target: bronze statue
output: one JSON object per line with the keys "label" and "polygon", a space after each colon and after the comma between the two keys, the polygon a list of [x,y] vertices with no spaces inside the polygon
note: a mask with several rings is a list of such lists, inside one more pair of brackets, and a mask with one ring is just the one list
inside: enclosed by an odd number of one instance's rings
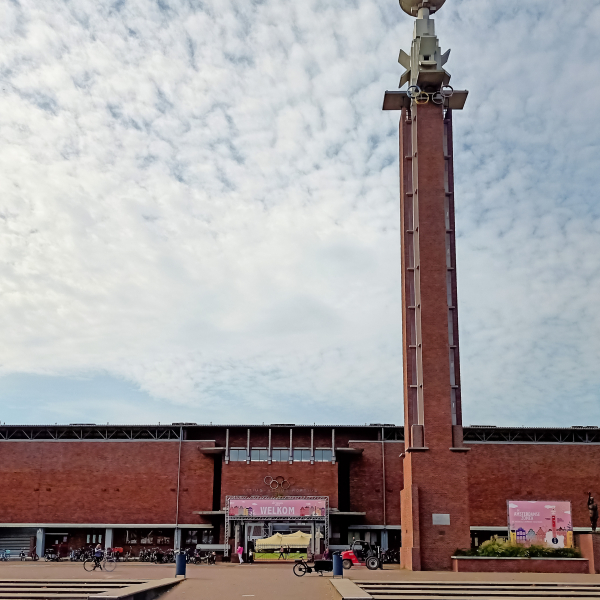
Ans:
{"label": "bronze statue", "polygon": [[592,531],[595,532],[597,527],[598,517],[598,506],[595,502],[593,496],[592,498],[591,492],[588,492],[588,501],[587,503],[590,520]]}

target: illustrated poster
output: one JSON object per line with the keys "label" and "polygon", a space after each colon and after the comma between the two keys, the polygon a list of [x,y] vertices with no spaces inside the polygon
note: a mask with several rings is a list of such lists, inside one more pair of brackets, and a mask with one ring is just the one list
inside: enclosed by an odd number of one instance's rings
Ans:
{"label": "illustrated poster", "polygon": [[526,545],[540,545],[557,548],[568,547],[573,547],[573,532],[570,502],[558,501],[508,501],[508,520],[510,540],[515,543]]}

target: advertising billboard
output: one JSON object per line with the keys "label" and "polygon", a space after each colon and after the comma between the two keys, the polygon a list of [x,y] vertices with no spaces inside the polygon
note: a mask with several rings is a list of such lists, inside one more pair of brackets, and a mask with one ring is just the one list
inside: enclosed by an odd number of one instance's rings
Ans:
{"label": "advertising billboard", "polygon": [[528,545],[541,545],[554,548],[573,547],[573,532],[570,502],[558,501],[508,501],[508,523],[510,539],[513,543]]}

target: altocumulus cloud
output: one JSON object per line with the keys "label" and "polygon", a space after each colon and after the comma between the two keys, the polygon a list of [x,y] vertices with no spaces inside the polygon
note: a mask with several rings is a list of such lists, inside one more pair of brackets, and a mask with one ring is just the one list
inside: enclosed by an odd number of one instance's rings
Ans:
{"label": "altocumulus cloud", "polygon": [[[101,419],[142,421],[160,406],[199,421],[315,420],[400,422],[402,381],[398,209],[397,115],[380,112],[383,90],[396,88],[401,69],[394,61],[400,46],[409,49],[412,23],[394,2],[290,1],[83,2],[5,2],[0,10],[0,262],[0,370],[7,377],[23,373],[21,396],[28,399],[14,411],[32,422],[45,397],[27,394],[27,377],[73,378],[101,374],[128,382],[146,395],[144,412],[107,398]],[[465,422],[557,423],[559,406],[569,403],[573,420],[598,420],[600,320],[596,310],[600,289],[596,98],[600,90],[588,75],[600,70],[594,32],[600,27],[599,3],[581,1],[576,14],[568,1],[450,0],[436,19],[442,45],[454,52],[448,65],[455,85],[472,90],[466,110],[456,118],[459,287]],[[48,414],[84,417],[87,407],[58,398]]]}

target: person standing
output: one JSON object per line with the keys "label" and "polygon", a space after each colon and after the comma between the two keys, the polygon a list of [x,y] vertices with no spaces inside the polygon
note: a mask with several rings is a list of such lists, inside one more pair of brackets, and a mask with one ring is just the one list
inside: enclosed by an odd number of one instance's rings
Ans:
{"label": "person standing", "polygon": [[243,548],[241,545],[237,548],[237,552],[239,559],[239,563],[242,564],[243,564],[244,560],[243,559]]}

